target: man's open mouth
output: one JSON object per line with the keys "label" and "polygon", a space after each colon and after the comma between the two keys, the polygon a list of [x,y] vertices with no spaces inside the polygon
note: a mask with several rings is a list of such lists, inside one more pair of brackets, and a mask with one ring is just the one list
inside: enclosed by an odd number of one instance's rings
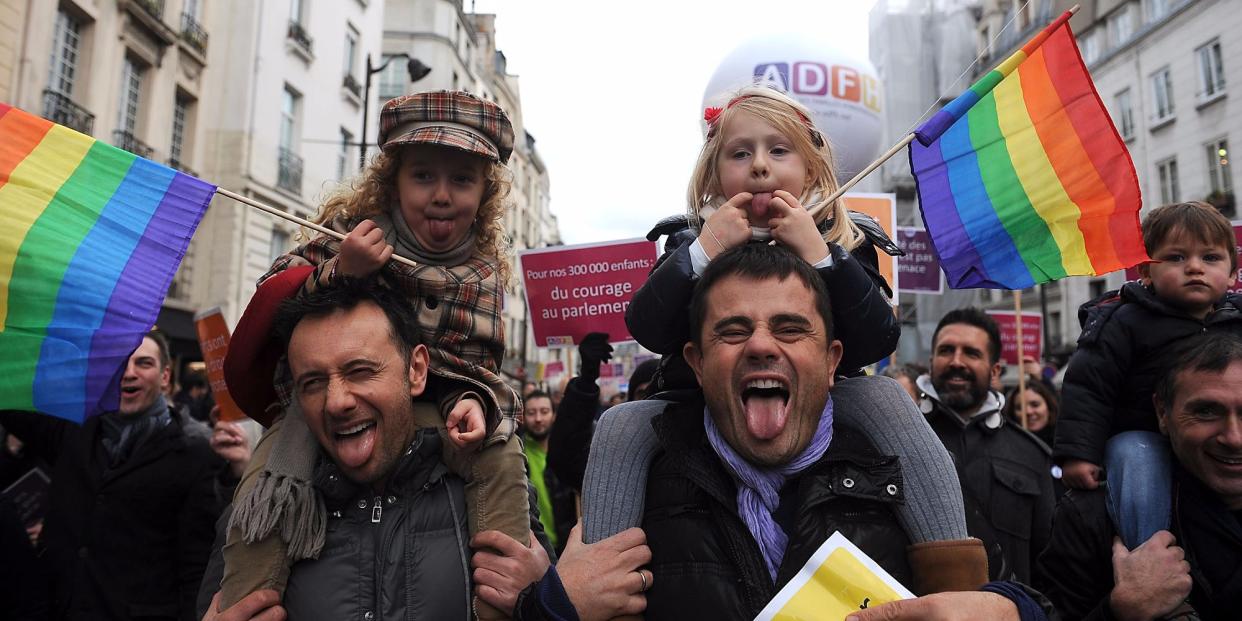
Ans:
{"label": "man's open mouth", "polygon": [[747,381],[741,395],[748,431],[757,438],[767,441],[776,437],[783,431],[787,421],[790,392],[785,382],[777,379],[765,378]]}
{"label": "man's open mouth", "polygon": [[1208,453],[1209,457],[1227,466],[1236,467],[1242,466],[1242,456],[1226,456]]}
{"label": "man's open mouth", "polygon": [[128,387],[121,387],[121,394],[125,396],[132,396],[136,395],[141,392],[141,387],[132,386]]}
{"label": "man's open mouth", "polygon": [[334,435],[339,439],[346,438],[359,435],[376,424],[372,421],[368,421],[342,430],[336,431]]}

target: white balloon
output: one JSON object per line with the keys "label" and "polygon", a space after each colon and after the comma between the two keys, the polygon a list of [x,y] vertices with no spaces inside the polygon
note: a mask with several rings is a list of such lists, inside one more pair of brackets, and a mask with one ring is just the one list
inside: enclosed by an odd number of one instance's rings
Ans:
{"label": "white balloon", "polygon": [[827,136],[836,157],[838,178],[843,182],[865,167],[878,155],[882,136],[882,112],[883,100],[880,81],[872,64],[865,59],[834,48],[820,37],[807,34],[773,34],[755,38],[741,44],[723,59],[709,81],[703,99],[704,107],[725,105],[729,93],[754,82],[768,84],[792,96],[810,109],[816,126]]}

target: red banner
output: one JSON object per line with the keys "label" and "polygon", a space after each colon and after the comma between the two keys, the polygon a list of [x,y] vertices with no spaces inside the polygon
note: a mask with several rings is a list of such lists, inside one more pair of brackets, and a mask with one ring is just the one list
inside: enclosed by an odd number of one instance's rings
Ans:
{"label": "red banner", "polygon": [[214,398],[220,412],[220,421],[235,421],[245,419],[245,415],[230,397],[223,375],[223,366],[230,338],[230,332],[219,308],[217,307],[198,313],[194,318],[199,343],[207,369],[208,379]]}
{"label": "red banner", "polygon": [[[1000,331],[1002,344],[1002,361],[1009,366],[1018,365],[1017,338],[1017,325],[1015,311],[1002,311],[990,310],[986,312],[997,322]],[[1022,312],[1022,329],[1023,357],[1031,357],[1038,361],[1042,359],[1042,316],[1037,312]]]}
{"label": "red banner", "polygon": [[537,345],[548,347],[573,346],[590,332],[608,332],[611,343],[632,340],[624,321],[624,314],[634,293],[645,281],[656,260],[657,244],[646,240],[627,240],[575,246],[564,246],[524,251],[518,254],[530,321]]}

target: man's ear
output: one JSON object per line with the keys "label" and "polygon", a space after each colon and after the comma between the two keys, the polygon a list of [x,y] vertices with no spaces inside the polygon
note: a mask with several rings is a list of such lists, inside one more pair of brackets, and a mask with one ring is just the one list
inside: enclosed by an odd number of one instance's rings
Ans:
{"label": "man's ear", "polygon": [[843,355],[843,346],[840,341],[835,339],[830,342],[827,351],[827,355],[826,362],[829,380],[829,389],[832,388],[835,382],[835,374]]}
{"label": "man's ear", "polygon": [[694,372],[700,385],[702,385],[702,352],[699,346],[692,341],[689,341],[683,347],[683,356],[686,361]]}
{"label": "man's ear", "polygon": [[994,384],[996,380],[1000,378],[1003,372],[1003,367],[1000,361],[995,361],[991,367],[990,372],[990,384]]}
{"label": "man's ear", "polygon": [[1161,433],[1167,437],[1169,434],[1167,420],[1167,408],[1158,394],[1153,393],[1152,398],[1153,403],[1157,416],[1158,427]]}
{"label": "man's ear", "polygon": [[426,389],[429,365],[429,354],[427,349],[424,345],[420,344],[411,349],[410,362],[408,371],[409,375],[410,393],[410,397],[417,397],[423,393]]}

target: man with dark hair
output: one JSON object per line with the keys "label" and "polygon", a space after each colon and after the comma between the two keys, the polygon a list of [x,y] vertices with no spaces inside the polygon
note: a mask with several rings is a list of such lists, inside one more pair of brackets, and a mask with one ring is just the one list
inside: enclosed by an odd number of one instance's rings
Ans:
{"label": "man with dark hair", "polygon": [[[1242,336],[1216,332],[1197,336],[1176,350],[1155,388],[1154,401],[1160,432],[1168,437],[1173,459],[1171,530],[1162,530],[1131,551],[1122,544],[1106,508],[1107,490],[1071,490],[1058,506],[1051,542],[1039,560],[1038,574],[1045,591],[1067,619],[1148,619],[1163,618],[1216,620],[1237,619],[1242,603],[1242,439]],[[1187,609],[1186,601],[1198,616],[1178,616]]]}
{"label": "man with dark hair", "polygon": [[[536,541],[532,550],[495,531],[480,532],[471,543],[465,508],[465,482],[446,463],[447,432],[435,401],[424,396],[431,381],[428,353],[408,305],[389,290],[371,281],[344,280],[282,301],[269,329],[283,341],[296,409],[316,439],[322,454],[312,478],[327,507],[328,522],[320,555],[293,564],[282,603],[275,591],[261,589],[216,615],[218,594],[205,618],[223,621],[284,618],[303,619],[454,619],[472,617],[472,573],[469,546],[520,548],[526,556],[519,568],[543,578],[540,594],[526,598],[528,604],[554,603],[592,607],[598,598],[615,595],[608,587],[588,590],[548,569],[548,555]],[[290,269],[262,284],[246,313],[253,318],[271,315],[255,306],[270,303],[286,285],[305,277]],[[203,585],[206,592],[217,590],[224,569],[217,553]],[[587,555],[589,565],[614,549]],[[518,599],[512,592],[505,611],[512,610]],[[536,517],[532,516],[532,531],[542,534]],[[633,567],[619,567],[614,573],[625,576]],[[273,448],[272,459],[284,457]]]}
{"label": "man with dark hair", "polygon": [[159,332],[147,333],[128,360],[121,376],[118,410],[88,419],[82,426],[36,413],[7,411],[0,413],[0,423],[25,443],[25,449],[45,459],[53,468],[49,508],[42,534],[46,564],[53,571],[52,619],[196,619],[194,600],[212,542],[213,524],[221,508],[214,480],[224,464],[209,448],[210,429],[169,407],[163,395],[170,378],[168,346]]}
{"label": "man with dark hair", "polygon": [[[690,308],[691,340],[682,350],[703,389],[682,401],[674,401],[650,422],[660,442],[648,476],[642,523],[652,554],[651,572],[660,585],[648,594],[647,619],[752,619],[832,533],[839,531],[900,581],[912,584],[908,537],[892,509],[901,488],[901,462],[880,452],[862,432],[833,420],[834,402],[855,390],[871,390],[879,401],[913,408],[899,386],[883,377],[836,381],[835,372],[842,355],[842,344],[834,338],[830,300],[818,272],[784,247],[764,244],[746,244],[720,254],[707,267],[696,286]],[[1007,597],[993,593],[944,593],[859,612],[859,619],[933,618],[950,610],[981,619],[1018,619],[1016,604],[1029,608],[1035,603],[1015,589]]]}
{"label": "man with dark hair", "polygon": [[930,374],[920,376],[916,382],[920,393],[918,403],[939,438],[955,459],[967,512],[967,525],[970,535],[983,540],[989,555],[989,570],[993,579],[1015,578],[1029,583],[1034,559],[1048,541],[1055,498],[1050,473],[1050,450],[1038,438],[1002,416],[1004,398],[990,387],[1001,371],[1000,359],[1001,347],[999,329],[993,319],[977,308],[951,310],[940,321],[933,335]]}

